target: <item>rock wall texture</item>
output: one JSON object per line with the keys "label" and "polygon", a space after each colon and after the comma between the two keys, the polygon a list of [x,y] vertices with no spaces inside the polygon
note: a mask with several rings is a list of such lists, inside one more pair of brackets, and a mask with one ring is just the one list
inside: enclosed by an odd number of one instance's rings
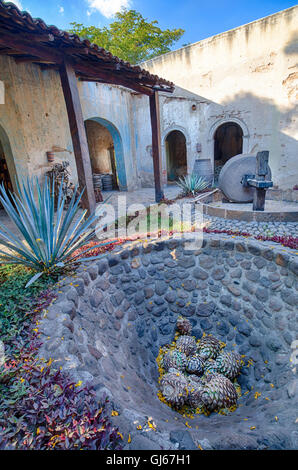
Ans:
{"label": "rock wall texture", "polygon": [[[173,240],[122,248],[116,253],[82,267],[74,278],[67,278],[61,282],[56,300],[49,309],[39,327],[43,344],[40,354],[47,359],[52,358],[57,366],[71,374],[75,380],[92,383],[99,399],[105,392],[110,398],[112,405],[119,413],[116,421],[126,436],[130,434],[134,438],[128,448],[184,448],[201,445],[205,448],[294,448],[298,446],[294,411],[298,401],[296,372],[297,339],[298,267],[297,260],[290,249],[278,249],[270,244],[207,235],[200,251],[189,251],[182,241]],[[243,394],[237,410],[229,416],[213,415],[196,417],[188,423],[191,427],[188,432],[184,423],[188,420],[157,400],[158,372],[156,360],[160,347],[172,341],[178,315],[183,315],[191,321],[195,338],[201,338],[204,333],[212,333],[227,344],[227,349],[235,350],[244,356],[245,365],[239,381]],[[145,426],[150,416],[158,426],[156,432]],[[139,424],[143,430],[136,430]]]}

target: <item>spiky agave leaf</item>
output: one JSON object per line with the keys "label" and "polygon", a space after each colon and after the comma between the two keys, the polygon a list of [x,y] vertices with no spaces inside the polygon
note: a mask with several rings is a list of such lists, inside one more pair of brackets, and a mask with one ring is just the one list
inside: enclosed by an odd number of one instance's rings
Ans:
{"label": "spiky agave leaf", "polygon": [[194,174],[184,176],[179,178],[178,182],[177,180],[177,185],[181,188],[184,195],[192,194],[194,195],[199,192],[202,191],[207,188],[209,184],[207,180],[202,177],[198,175],[193,173]]}
{"label": "spiky agave leaf", "polygon": [[[8,249],[7,251],[0,250],[0,262],[6,264],[20,264],[26,266],[39,273],[50,273],[70,265],[78,261],[78,257],[84,253],[97,247],[93,246],[75,255],[75,251],[81,248],[94,238],[95,232],[93,225],[99,215],[93,214],[86,218],[86,210],[79,214],[79,206],[83,192],[77,196],[77,186],[66,211],[63,210],[65,202],[62,190],[63,180],[60,185],[56,211],[55,210],[54,179],[51,184],[46,177],[44,184],[40,184],[37,178],[33,179],[28,178],[17,184],[18,194],[5,189],[3,182],[0,186],[0,201],[7,214],[17,227],[20,235],[16,235],[13,231],[2,225],[0,231],[0,244]],[[110,242],[97,244],[99,248],[110,243]],[[36,274],[34,280],[40,277]],[[79,261],[86,261],[81,257]]]}

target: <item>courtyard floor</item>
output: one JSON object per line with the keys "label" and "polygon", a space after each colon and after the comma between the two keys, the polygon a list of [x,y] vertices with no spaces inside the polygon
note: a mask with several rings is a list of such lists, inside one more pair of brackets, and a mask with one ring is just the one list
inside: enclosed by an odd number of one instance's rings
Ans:
{"label": "courtyard floor", "polygon": [[[275,236],[287,236],[298,237],[298,222],[249,222],[226,219],[205,215],[203,221],[205,226],[212,230],[229,230],[233,231],[246,232],[254,236],[261,235],[270,237]],[[126,197],[126,206],[127,208],[133,204],[141,204],[147,207],[155,203],[155,192],[154,188],[142,188],[134,191],[124,192],[117,191],[103,192],[103,198],[108,204],[112,204],[115,210],[116,217],[117,219],[118,197]],[[175,185],[164,186],[165,198],[169,200],[175,199],[181,191],[179,187]],[[0,210],[0,229],[3,224],[15,233],[16,229],[13,223],[7,215],[4,210]],[[193,199],[185,198],[175,200],[176,204],[191,204]]]}

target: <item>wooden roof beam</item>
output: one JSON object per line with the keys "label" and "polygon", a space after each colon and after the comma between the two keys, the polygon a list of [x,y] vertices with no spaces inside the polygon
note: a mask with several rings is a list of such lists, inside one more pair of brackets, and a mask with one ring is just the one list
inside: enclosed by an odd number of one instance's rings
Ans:
{"label": "wooden roof beam", "polygon": [[89,50],[88,48],[64,47],[59,49],[63,52],[63,53],[72,55],[74,54],[78,54],[89,55]]}
{"label": "wooden roof beam", "polygon": [[55,62],[41,59],[37,57],[21,56],[17,56],[15,57],[13,56],[17,64],[20,63],[32,63],[45,64],[56,65]]}
{"label": "wooden roof beam", "polygon": [[[117,73],[113,70],[110,72],[103,69],[101,62],[89,61],[84,63],[72,56],[68,58],[71,62],[76,72],[79,72],[86,77],[103,80],[109,83],[122,86],[144,94],[149,96],[153,93],[152,86],[155,84],[149,79],[147,84],[145,79],[143,84],[138,83],[139,78],[139,74],[134,75],[133,70],[128,78],[127,72]],[[37,45],[25,41],[10,33],[6,33],[4,37],[0,35],[0,47],[10,48],[25,56],[37,57],[34,61],[35,62],[39,60],[60,65],[64,63],[65,52],[56,48],[43,46],[39,44]],[[110,64],[114,64],[112,60]]]}
{"label": "wooden roof beam", "polygon": [[20,34],[24,40],[32,41],[37,42],[54,42],[55,40],[55,36],[51,33],[29,33],[20,29],[19,28],[14,26],[8,25],[6,23],[2,23],[0,19],[0,32],[1,34],[5,34],[10,33],[15,35]]}
{"label": "wooden roof beam", "polygon": [[154,92],[150,89],[143,85],[140,85],[132,80],[127,80],[120,75],[115,76],[114,74],[102,71],[98,71],[90,70],[90,67],[76,62],[73,66],[77,72],[84,76],[85,79],[90,77],[94,81],[98,80],[98,81],[121,86],[134,90],[149,96]]}
{"label": "wooden roof beam", "polygon": [[14,50],[21,52],[25,55],[29,55],[38,57],[59,64],[63,64],[63,55],[55,49],[40,45],[36,46],[23,40],[18,38],[17,36],[10,33],[6,33],[4,37],[0,35],[0,46],[12,48]]}
{"label": "wooden roof beam", "polygon": [[15,50],[8,48],[4,48],[0,49],[0,55],[8,55],[19,54],[19,52]]}

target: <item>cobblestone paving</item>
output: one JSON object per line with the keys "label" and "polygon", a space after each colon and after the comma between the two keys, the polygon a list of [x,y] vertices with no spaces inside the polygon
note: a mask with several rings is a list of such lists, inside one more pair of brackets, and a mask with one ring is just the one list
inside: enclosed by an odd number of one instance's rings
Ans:
{"label": "cobblestone paving", "polygon": [[[298,237],[298,222],[247,222],[236,220],[232,220],[204,215],[204,220],[207,224],[208,228],[212,230],[230,230],[248,233],[255,236],[260,235],[271,237],[275,235],[280,236],[289,236]],[[155,204],[155,192],[153,188],[143,188],[138,190],[130,192],[121,192],[117,191],[103,192],[103,196],[105,200],[108,198],[108,203],[114,206],[117,218],[118,196],[126,197],[126,208],[133,204],[142,204],[147,207],[152,204]],[[174,200],[179,195],[180,189],[175,185],[169,185],[164,188],[165,197],[170,200]],[[9,219],[4,210],[0,210],[0,226],[3,224],[16,233],[15,225]],[[178,199],[174,202],[180,205],[192,203],[192,199],[187,198]]]}
{"label": "cobblestone paving", "polygon": [[298,222],[247,222],[236,220],[223,219],[218,217],[204,216],[204,221],[208,222],[208,228],[215,230],[230,230],[242,232],[246,232],[256,236],[261,235],[270,237],[275,235],[280,236],[284,236],[289,235],[294,237],[298,237]]}
{"label": "cobblestone paving", "polygon": [[[279,236],[289,236],[298,237],[298,222],[247,222],[243,221],[226,219],[204,215],[204,222],[206,222],[209,229],[214,230],[230,230],[249,233],[254,236],[261,235],[271,237],[276,235]],[[118,196],[126,196],[127,203],[126,204],[128,208],[130,204],[139,203],[148,206],[151,204],[155,204],[154,194],[154,189],[150,188],[144,188],[133,192],[120,193],[115,191],[108,193],[103,193],[105,197],[110,197],[109,201],[116,209],[118,202]],[[179,194],[180,189],[173,185],[174,186],[166,186],[164,190],[166,199],[175,199]],[[174,202],[180,205],[185,204],[190,204],[194,205],[191,199],[187,198],[178,199]]]}

